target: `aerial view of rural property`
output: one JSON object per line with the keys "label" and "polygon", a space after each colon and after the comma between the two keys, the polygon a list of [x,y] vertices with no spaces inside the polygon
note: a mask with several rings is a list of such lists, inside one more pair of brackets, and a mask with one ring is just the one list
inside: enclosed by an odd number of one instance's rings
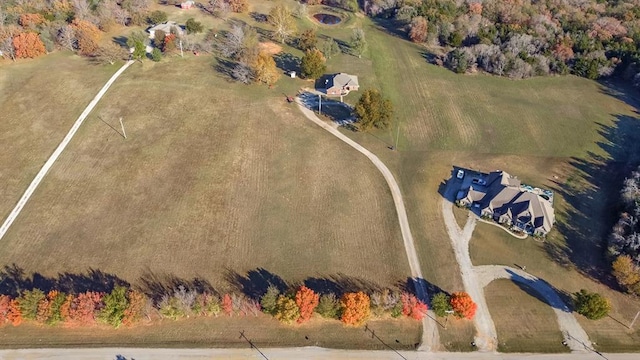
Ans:
{"label": "aerial view of rural property", "polygon": [[0,359],[559,359],[640,359],[640,0],[0,0]]}

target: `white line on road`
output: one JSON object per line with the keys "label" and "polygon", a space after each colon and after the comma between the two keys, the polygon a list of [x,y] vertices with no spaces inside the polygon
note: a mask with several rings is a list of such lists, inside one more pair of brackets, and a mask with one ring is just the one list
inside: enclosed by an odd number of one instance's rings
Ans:
{"label": "white line on road", "polygon": [[112,84],[134,61],[132,60],[125,64],[114,74],[93,99],[73,125],[65,137],[37,174],[5,221],[0,228],[0,239],[2,239],[29,199],[49,170],[61,154],[73,137],[83,122]]}

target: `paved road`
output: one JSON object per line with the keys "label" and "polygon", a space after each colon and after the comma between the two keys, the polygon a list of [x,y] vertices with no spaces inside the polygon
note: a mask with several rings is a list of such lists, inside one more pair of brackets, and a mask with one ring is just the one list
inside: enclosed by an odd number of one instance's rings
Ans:
{"label": "paved road", "polygon": [[402,351],[398,353],[391,351],[336,350],[313,347],[306,348],[277,348],[261,349],[263,356],[254,349],[159,349],[129,348],[64,349],[38,349],[0,350],[0,359],[7,360],[32,360],[36,359],[49,360],[170,360],[178,359],[197,360],[223,359],[228,360],[244,359],[262,360],[266,359],[273,360],[279,359],[286,360],[325,360],[329,359],[362,360],[380,360],[384,359],[397,360],[531,360],[600,360],[604,359],[615,360],[638,360],[638,354],[605,354],[599,355],[595,353],[581,354],[507,354],[474,352],[470,353],[443,353]]}
{"label": "paved road", "polygon": [[109,88],[115,81],[134,61],[132,60],[126,63],[112,76],[88,105],[75,122],[65,137],[42,167],[30,184],[16,205],[0,228],[0,240],[4,236],[27,202],[46,174],[61,154],[86,118]]}
{"label": "paved road", "polygon": [[[357,143],[338,131],[335,125],[328,124],[317,117],[313,111],[305,107],[301,99],[297,96],[296,101],[300,109],[307,118],[326,130],[358,151],[367,157],[377,168],[381,172],[387,183],[391,191],[397,213],[404,244],[410,267],[413,279],[424,279],[419,262],[409,224],[401,192],[397,183],[391,172],[378,157]],[[427,351],[434,351],[439,349],[439,335],[434,313],[430,311],[423,321],[423,335],[420,350]],[[428,299],[427,291],[422,282],[416,282],[416,295],[421,299]]]}

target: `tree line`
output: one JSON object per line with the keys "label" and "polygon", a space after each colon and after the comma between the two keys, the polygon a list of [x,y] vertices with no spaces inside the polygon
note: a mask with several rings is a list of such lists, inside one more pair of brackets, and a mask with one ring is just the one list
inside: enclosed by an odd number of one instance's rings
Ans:
{"label": "tree line", "polygon": [[[16,297],[0,294],[0,324],[10,324],[17,326],[25,322],[32,322],[54,326],[59,325],[70,327],[93,326],[97,324],[104,324],[117,328],[121,326],[132,326],[142,322],[149,323],[163,319],[176,319],[192,317],[249,316],[269,315],[285,324],[300,324],[311,320],[315,317],[338,320],[347,326],[359,326],[371,318],[395,318],[408,317],[419,321],[425,316],[428,306],[413,294],[405,291],[386,289],[369,293],[363,291],[347,292],[340,295],[333,293],[319,293],[304,285],[285,289],[270,285],[262,295],[256,298],[237,293],[225,293],[221,295],[206,291],[199,291],[180,285],[175,290],[156,296],[150,296],[129,286],[117,285],[109,292],[87,291],[76,294],[53,290],[46,293],[39,289],[22,290]],[[450,295],[439,293],[432,298],[433,311],[439,316],[446,316],[451,313],[460,318],[473,319],[477,307],[469,295],[463,292],[457,292]]]}
{"label": "tree line", "polygon": [[608,239],[608,254],[613,260],[612,267],[612,271],[618,283],[627,291],[640,296],[640,225],[638,222],[640,219],[640,167],[638,170],[633,172],[630,177],[625,180],[620,194],[622,211],[617,222],[614,226]]}
{"label": "tree line", "polygon": [[593,79],[610,76],[617,72],[640,85],[640,0],[586,0],[582,1],[552,0],[533,1],[523,0],[364,0],[364,9],[370,16],[392,19],[405,30],[408,38],[417,43],[423,43],[434,49],[441,48],[444,55],[435,61],[459,73],[475,69],[498,75],[519,79],[533,76],[553,74],[572,74]]}

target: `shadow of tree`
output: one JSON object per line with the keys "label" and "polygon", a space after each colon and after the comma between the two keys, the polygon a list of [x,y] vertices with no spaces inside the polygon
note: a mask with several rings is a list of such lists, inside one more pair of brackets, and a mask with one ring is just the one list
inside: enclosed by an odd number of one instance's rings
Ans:
{"label": "shadow of tree", "polygon": [[281,53],[275,55],[274,58],[277,67],[282,70],[285,74],[292,71],[300,72],[300,58],[297,57],[289,53],[285,53],[281,52]]}
{"label": "shadow of tree", "polygon": [[220,57],[215,57],[215,61],[212,65],[215,71],[222,75],[227,81],[232,82],[235,80],[233,74],[233,70],[236,64],[234,61]]}
{"label": "shadow of tree", "polygon": [[181,285],[187,290],[191,290],[203,293],[218,294],[215,288],[211,285],[209,281],[200,277],[195,277],[189,280],[189,279],[180,278],[171,274],[155,273],[148,269],[147,269],[139,279],[138,282],[137,288],[156,303],[160,301],[164,295],[172,295]]}
{"label": "shadow of tree", "polygon": [[304,285],[317,292],[323,294],[330,293],[334,293],[338,296],[348,292],[353,292],[364,291],[370,293],[382,290],[381,286],[371,281],[356,277],[350,276],[340,273],[321,277],[311,277],[304,280]]}
{"label": "shadow of tree", "polygon": [[510,270],[506,270],[510,275],[510,280],[526,293],[544,303],[554,308],[567,312],[571,312],[573,311],[572,307],[573,303],[571,294],[556,288],[544,280],[538,278],[534,280],[525,278]]}
{"label": "shadow of tree", "polygon": [[281,291],[279,292],[285,292],[291,286],[286,281],[279,276],[263,268],[258,268],[253,270],[248,271],[246,275],[241,275],[234,271],[229,269],[226,270],[225,279],[226,281],[248,297],[257,300],[265,294],[269,286],[273,285]]}
{"label": "shadow of tree", "polygon": [[68,272],[60,273],[55,277],[48,277],[36,272],[28,276],[23,269],[15,264],[7,265],[0,271],[0,294],[4,294],[16,297],[23,291],[36,288],[46,292],[54,289],[69,293],[79,293],[88,291],[111,292],[115,286],[119,285],[124,286],[129,286],[129,283],[115,275],[91,268],[85,273],[72,273]]}
{"label": "shadow of tree", "polygon": [[[431,298],[436,294],[441,292],[450,295],[449,293],[438,286],[422,278],[415,278],[409,277],[404,281],[398,282],[398,287],[402,290],[410,293],[416,295],[416,297],[427,305],[431,306]],[[424,290],[425,288],[428,299],[424,296],[420,296],[420,293],[416,289],[421,286]]]}
{"label": "shadow of tree", "polygon": [[565,265],[571,264],[584,274],[613,288],[619,288],[610,274],[610,265],[606,255],[607,237],[619,213],[619,192],[626,177],[637,167],[640,160],[640,119],[626,115],[617,115],[613,125],[599,124],[600,128],[599,133],[605,140],[598,142],[605,155],[589,152],[585,158],[572,158],[570,164],[575,171],[573,176],[563,183],[555,182],[554,190],[568,203],[567,210],[563,215],[565,219],[556,223],[556,228],[566,241],[565,245],[551,244],[545,246],[551,259]]}

